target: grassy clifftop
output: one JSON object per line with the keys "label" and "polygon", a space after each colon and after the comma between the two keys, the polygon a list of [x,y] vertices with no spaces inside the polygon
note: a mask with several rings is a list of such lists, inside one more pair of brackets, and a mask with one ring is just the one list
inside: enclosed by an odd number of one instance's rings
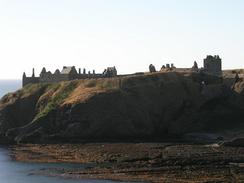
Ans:
{"label": "grassy clifftop", "polygon": [[108,91],[118,89],[120,80],[116,79],[107,79],[106,81],[102,79],[96,80],[79,80],[64,82],[49,84],[45,83],[35,84],[30,84],[21,89],[16,92],[8,94],[3,97],[0,102],[0,107],[2,108],[13,105],[13,104],[22,99],[26,99],[30,97],[35,94],[41,92],[36,103],[36,117],[32,120],[37,120],[42,117],[44,117],[51,111],[63,105],[67,105],[82,102],[88,99],[94,95],[99,93]]}
{"label": "grassy clifftop", "polygon": [[[6,136],[17,141],[28,142],[32,141],[37,142],[45,142],[52,141],[56,142],[71,141],[109,141],[118,140],[122,141],[141,140],[162,140],[166,138],[178,138],[187,133],[198,132],[210,132],[239,126],[244,116],[243,113],[244,106],[242,80],[237,83],[232,91],[233,86],[225,84],[223,80],[210,76],[203,75],[195,73],[184,73],[171,72],[167,73],[159,73],[147,74],[139,76],[130,76],[118,78],[109,78],[85,80],[77,80],[52,84],[38,84],[28,85],[22,89],[14,93],[9,94],[3,97],[0,102],[0,132],[2,137]],[[202,80],[206,81],[207,85],[202,85]]]}

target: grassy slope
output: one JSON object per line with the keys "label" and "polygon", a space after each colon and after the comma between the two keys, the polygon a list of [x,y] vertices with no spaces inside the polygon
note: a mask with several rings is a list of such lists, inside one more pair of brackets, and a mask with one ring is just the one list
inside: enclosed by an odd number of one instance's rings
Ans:
{"label": "grassy slope", "polygon": [[24,88],[16,92],[7,94],[1,99],[0,104],[0,109],[4,108],[4,107],[12,105],[18,101],[18,100],[27,98],[37,92],[41,91],[41,94],[36,104],[36,115],[33,121],[35,121],[46,116],[49,112],[55,109],[60,106],[64,105],[68,105],[77,103],[82,102],[99,93],[108,91],[109,90],[114,90],[119,88],[119,84],[120,80],[118,79],[105,79],[107,80],[101,79],[93,80],[76,80],[67,82],[63,82],[51,84],[42,83],[40,84],[33,84],[25,86]]}

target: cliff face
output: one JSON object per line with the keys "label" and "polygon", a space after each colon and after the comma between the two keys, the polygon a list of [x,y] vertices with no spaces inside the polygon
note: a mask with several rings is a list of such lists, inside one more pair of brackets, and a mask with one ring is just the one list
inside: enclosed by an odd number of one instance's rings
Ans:
{"label": "cliff face", "polygon": [[[244,118],[244,95],[243,90],[244,82],[241,80],[237,82],[233,90],[229,83],[233,82],[220,81],[216,78],[199,74],[175,73],[158,73],[141,76],[137,76],[120,78],[89,80],[78,80],[67,82],[63,82],[56,84],[40,84],[28,85],[21,90],[3,97],[0,102],[0,133],[3,138],[7,138],[14,141],[23,142],[66,142],[89,141],[106,141],[163,140],[167,138],[179,138],[185,134],[195,132],[218,132],[222,130],[233,128],[240,128]],[[205,80],[206,85],[201,84]]]}

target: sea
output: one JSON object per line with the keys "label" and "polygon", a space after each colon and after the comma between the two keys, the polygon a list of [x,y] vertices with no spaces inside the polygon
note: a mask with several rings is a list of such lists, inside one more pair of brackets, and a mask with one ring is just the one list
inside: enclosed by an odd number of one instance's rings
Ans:
{"label": "sea", "polygon": [[[40,172],[41,170],[50,169],[80,169],[85,168],[86,165],[80,164],[58,163],[35,163],[19,162],[12,160],[10,156],[9,157],[10,152],[8,146],[0,146],[0,183],[122,183],[122,182],[106,180],[91,180],[71,179],[67,179],[59,177],[54,177],[41,175],[34,172]],[[21,88],[21,80],[0,80],[0,98],[9,92],[13,92]]]}
{"label": "sea", "polygon": [[21,80],[0,80],[0,98],[6,94],[12,92],[13,92],[21,88],[22,83]]}

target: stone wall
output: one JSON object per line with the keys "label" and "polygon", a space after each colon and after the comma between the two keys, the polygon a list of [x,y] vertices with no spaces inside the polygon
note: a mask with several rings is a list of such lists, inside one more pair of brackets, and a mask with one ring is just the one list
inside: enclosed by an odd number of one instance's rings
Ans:
{"label": "stone wall", "polygon": [[39,77],[23,77],[22,82],[22,86],[24,86],[30,84],[39,83],[40,82],[39,78],[40,79]]}
{"label": "stone wall", "polygon": [[94,73],[88,74],[52,74],[48,72],[40,75],[40,77],[23,77],[22,84],[23,87],[27,85],[27,84],[42,83],[55,83],[63,81],[68,81],[78,79],[86,79],[101,78],[106,77],[102,74],[92,74]]}
{"label": "stone wall", "polygon": [[58,74],[44,73],[46,74],[42,74],[40,77],[40,82],[53,83],[59,82],[62,81],[69,81],[69,75],[67,74]]}

